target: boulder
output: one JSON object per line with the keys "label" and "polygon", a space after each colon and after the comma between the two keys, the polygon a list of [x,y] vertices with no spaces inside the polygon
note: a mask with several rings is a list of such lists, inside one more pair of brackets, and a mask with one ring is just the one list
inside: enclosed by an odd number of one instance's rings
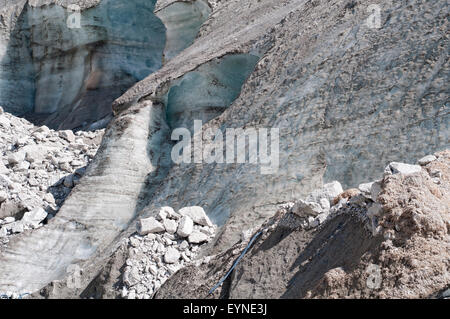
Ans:
{"label": "boulder", "polygon": [[164,221],[168,216],[167,212],[163,210],[160,210],[158,213],[157,218],[159,221],[164,222]]}
{"label": "boulder", "polygon": [[9,224],[8,227],[11,231],[13,234],[22,233],[24,230],[24,224],[20,221],[16,221],[16,222]]}
{"label": "boulder", "polygon": [[70,130],[59,131],[59,136],[64,139],[70,143],[73,143],[75,141],[75,137],[74,133]]}
{"label": "boulder", "polygon": [[180,220],[178,226],[177,233],[180,237],[184,238],[189,236],[192,233],[194,224],[193,225],[193,220],[188,216],[183,216]]}
{"label": "boulder", "polygon": [[398,174],[402,174],[406,175],[420,172],[422,170],[421,166],[402,163],[396,162],[392,162],[386,167],[385,171],[385,175]]}
{"label": "boulder", "polygon": [[39,145],[27,145],[22,149],[25,154],[25,158],[28,162],[33,163],[42,163],[46,156],[48,151],[46,148]]}
{"label": "boulder", "polygon": [[74,185],[73,175],[69,175],[64,178],[64,180],[63,185],[68,188],[72,188]]}
{"label": "boulder", "polygon": [[180,215],[177,213],[175,211],[172,207],[165,206],[160,208],[160,214],[165,214],[166,217],[175,219],[179,219]]}
{"label": "boulder", "polygon": [[30,163],[29,162],[24,160],[20,162],[13,168],[14,172],[24,172],[28,171],[29,167],[30,167]]}
{"label": "boulder", "polygon": [[205,234],[199,231],[195,230],[190,234],[188,238],[188,242],[192,244],[199,244],[207,241],[208,240],[208,236]]}
{"label": "boulder", "polygon": [[53,204],[55,204],[55,200],[53,195],[50,193],[46,193],[44,196],[44,200],[48,203]]}
{"label": "boulder", "polygon": [[178,225],[178,223],[176,221],[168,219],[166,219],[163,224],[164,224],[165,229],[169,234],[173,234],[177,231]]}
{"label": "boulder", "polygon": [[50,130],[47,126],[43,125],[43,126],[37,128],[34,132],[35,133],[39,133],[46,137],[47,135],[48,137],[48,133],[49,135],[51,131]]}
{"label": "boulder", "polygon": [[180,215],[184,216],[188,216],[192,219],[194,223],[204,226],[207,226],[212,227],[213,225],[209,218],[206,214],[202,207],[197,206],[194,206],[190,207],[186,207],[179,210]]}
{"label": "boulder", "polygon": [[9,164],[12,165],[16,165],[25,160],[25,152],[19,151],[20,152],[13,153],[9,155],[7,159]]}
{"label": "boulder", "polygon": [[15,222],[15,218],[13,217],[6,217],[3,222],[6,226],[6,224],[10,224],[14,222]]}
{"label": "boulder", "polygon": [[169,264],[173,264],[175,263],[179,260],[181,256],[180,252],[176,249],[172,247],[169,247],[166,252],[164,256],[164,261]]}
{"label": "boulder", "polygon": [[361,192],[362,194],[366,196],[370,196],[371,192],[371,189],[373,182],[369,182],[371,183],[364,183],[359,185],[358,188]]}
{"label": "boulder", "polygon": [[22,219],[22,222],[26,227],[35,228],[48,216],[47,212],[43,209],[39,207],[25,213]]}
{"label": "boulder", "polygon": [[8,199],[2,203],[0,207],[0,218],[2,218],[14,216],[21,216],[21,215],[25,208],[23,203],[18,200],[14,200]]}
{"label": "boulder", "polygon": [[324,198],[328,199],[329,202],[332,202],[337,196],[343,192],[343,189],[341,185],[338,181],[334,181],[332,182],[324,185],[321,189],[313,191],[306,199],[307,202],[311,202],[320,203],[320,200]]}
{"label": "boulder", "polygon": [[418,161],[419,165],[424,166],[425,166],[434,161],[437,160],[437,157],[433,155],[429,155],[427,156],[426,156],[422,158]]}
{"label": "boulder", "polygon": [[144,236],[150,233],[156,233],[165,231],[165,227],[153,217],[152,217],[145,219],[141,219],[139,225],[139,234]]}
{"label": "boulder", "polygon": [[302,217],[311,216],[316,216],[323,212],[324,212],[324,210],[320,204],[315,202],[309,202],[301,200],[299,200],[293,206],[291,211],[295,214]]}

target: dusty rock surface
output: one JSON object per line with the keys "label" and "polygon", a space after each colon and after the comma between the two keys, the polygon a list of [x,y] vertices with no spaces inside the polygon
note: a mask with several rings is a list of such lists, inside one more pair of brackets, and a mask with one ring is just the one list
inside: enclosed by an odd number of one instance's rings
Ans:
{"label": "dusty rock surface", "polygon": [[[159,211],[157,218],[150,217],[152,224],[159,223],[170,227],[154,228],[142,232],[142,225],[146,224],[145,219],[139,220],[139,232],[123,239],[119,247],[112,256],[107,264],[86,289],[80,291],[80,287],[72,286],[73,290],[67,291],[68,281],[53,282],[32,296],[34,298],[75,298],[79,297],[86,298],[115,298],[138,299],[151,299],[164,282],[182,268],[191,265],[199,266],[208,262],[210,258],[204,258],[198,255],[201,249],[214,238],[217,227],[210,222],[207,216],[203,213],[203,221],[207,222],[209,226],[193,223],[191,233],[196,233],[204,239],[200,241],[192,240],[191,236],[180,235],[171,229],[174,223],[175,230],[183,228],[182,220],[191,218],[182,211],[201,211],[201,207],[186,207],[176,213],[171,207],[162,207]],[[73,275],[69,281],[74,279]]]}
{"label": "dusty rock surface", "polygon": [[16,235],[25,231],[41,227],[43,224],[47,224],[58,212],[65,200],[84,174],[86,167],[92,160],[96,153],[102,137],[105,130],[90,132],[54,131],[45,126],[37,127],[24,119],[16,117],[6,112],[0,106],[0,241],[4,244],[2,248]]}

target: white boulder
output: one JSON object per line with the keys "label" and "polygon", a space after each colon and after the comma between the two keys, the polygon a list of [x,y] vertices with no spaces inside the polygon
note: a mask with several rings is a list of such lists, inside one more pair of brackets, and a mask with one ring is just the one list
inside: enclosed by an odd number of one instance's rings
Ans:
{"label": "white boulder", "polygon": [[35,228],[48,216],[47,212],[43,209],[39,207],[25,213],[22,219],[22,222],[26,227]]}
{"label": "white boulder", "polygon": [[386,167],[385,172],[386,175],[397,174],[402,174],[406,175],[420,172],[422,170],[421,166],[402,163],[396,162],[392,162]]}
{"label": "white boulder", "polygon": [[43,199],[48,203],[53,204],[55,204],[55,200],[53,195],[51,193],[47,193],[45,194]]}
{"label": "white boulder", "polygon": [[199,231],[194,230],[188,237],[188,242],[192,244],[199,244],[207,241],[208,240],[208,236],[205,234]]}
{"label": "white boulder", "polygon": [[165,227],[153,217],[152,217],[145,219],[141,219],[139,225],[139,234],[144,236],[151,233],[156,233],[165,231]]}
{"label": "white boulder", "polygon": [[173,234],[177,231],[178,225],[176,221],[168,219],[164,220],[164,225],[165,229],[169,234]]}
{"label": "white boulder", "polygon": [[371,191],[371,189],[373,182],[369,182],[371,183],[364,183],[359,185],[358,188],[362,193],[364,195],[370,195]]}
{"label": "white boulder", "polygon": [[184,238],[189,236],[192,233],[194,224],[193,225],[193,220],[188,216],[183,216],[180,220],[178,226],[177,233],[180,237]]}
{"label": "white boulder", "polygon": [[123,280],[129,287],[131,287],[139,283],[141,280],[139,273],[139,270],[135,267],[127,267],[127,268],[124,273]]}
{"label": "white boulder", "polygon": [[190,207],[186,207],[179,210],[180,215],[185,216],[189,216],[194,222],[195,223],[203,226],[207,226],[212,227],[213,225],[209,218],[206,214],[203,208],[198,206],[194,206]]}
{"label": "white boulder", "polygon": [[160,208],[160,213],[164,213],[168,218],[179,219],[179,214],[175,212],[175,211],[172,207],[166,206]]}
{"label": "white boulder", "polygon": [[175,263],[179,260],[181,256],[180,252],[176,249],[172,247],[169,247],[166,252],[164,256],[164,261],[169,264],[173,264]]}
{"label": "white boulder", "polygon": [[16,221],[8,226],[13,234],[20,233],[22,233],[24,230],[24,224],[20,221]]}
{"label": "white boulder", "polygon": [[343,192],[343,189],[341,184],[337,181],[332,182],[324,185],[321,189],[313,191],[306,199],[307,202],[311,202],[320,203],[320,200],[324,198],[328,199],[329,202],[332,202],[337,196]]}
{"label": "white boulder", "polygon": [[16,152],[9,155],[7,159],[9,164],[12,165],[16,165],[25,160],[25,152],[19,151],[20,152]]}
{"label": "white boulder", "polygon": [[15,222],[15,218],[13,217],[6,217],[5,219],[4,217],[3,224],[9,224]]}

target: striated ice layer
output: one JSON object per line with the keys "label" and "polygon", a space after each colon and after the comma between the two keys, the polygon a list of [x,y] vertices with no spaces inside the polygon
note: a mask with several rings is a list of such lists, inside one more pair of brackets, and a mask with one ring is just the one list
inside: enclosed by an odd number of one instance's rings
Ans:
{"label": "striated ice layer", "polygon": [[160,10],[158,14],[168,25],[166,42],[166,28],[160,18],[153,13],[156,0],[134,0],[130,1],[112,0],[102,0],[78,10],[53,1],[12,4],[0,10],[2,21],[6,21],[5,26],[0,26],[0,104],[8,111],[16,115],[24,115],[37,122],[59,129],[98,128],[108,122],[111,115],[111,103],[134,84],[160,68],[163,63],[164,51],[167,59],[174,56],[192,43],[196,36],[200,27],[212,11],[206,1],[176,2]]}
{"label": "striated ice layer", "polygon": [[[96,6],[78,12],[52,3],[45,5],[26,5],[13,8],[18,17],[11,25],[10,34],[3,37],[0,67],[0,103],[6,110],[18,115],[26,113],[34,113],[45,119],[47,125],[57,128],[78,128],[101,119],[111,114],[111,102],[132,85],[142,79],[162,66],[162,56],[165,44],[165,26],[153,13],[156,0],[135,0],[131,1],[103,0]],[[5,10],[5,17],[11,16],[11,12]]]}
{"label": "striated ice layer", "polygon": [[201,26],[207,19],[211,13],[211,9],[206,0],[196,0],[189,2],[175,2],[157,11],[156,14],[163,22],[167,29],[167,40],[164,52],[164,57],[165,61],[170,60],[180,52],[192,44],[196,37]]}

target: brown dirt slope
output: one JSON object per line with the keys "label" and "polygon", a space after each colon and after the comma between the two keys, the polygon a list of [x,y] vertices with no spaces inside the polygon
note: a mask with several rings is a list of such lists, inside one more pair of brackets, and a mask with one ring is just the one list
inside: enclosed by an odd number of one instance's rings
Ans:
{"label": "brown dirt slope", "polygon": [[180,271],[164,284],[155,298],[375,298],[430,298],[437,297],[450,287],[450,150],[435,154],[439,158],[425,167],[420,173],[405,175],[400,174],[384,176],[381,183],[382,191],[376,200],[383,208],[378,215],[376,231],[372,231],[369,223],[368,208],[374,204],[370,199],[357,196],[342,207],[337,215],[318,229],[312,230],[301,229],[299,218],[284,208],[263,226],[264,231],[222,286],[211,295],[207,293],[230,268],[247,244],[241,243],[199,267],[191,266]]}

